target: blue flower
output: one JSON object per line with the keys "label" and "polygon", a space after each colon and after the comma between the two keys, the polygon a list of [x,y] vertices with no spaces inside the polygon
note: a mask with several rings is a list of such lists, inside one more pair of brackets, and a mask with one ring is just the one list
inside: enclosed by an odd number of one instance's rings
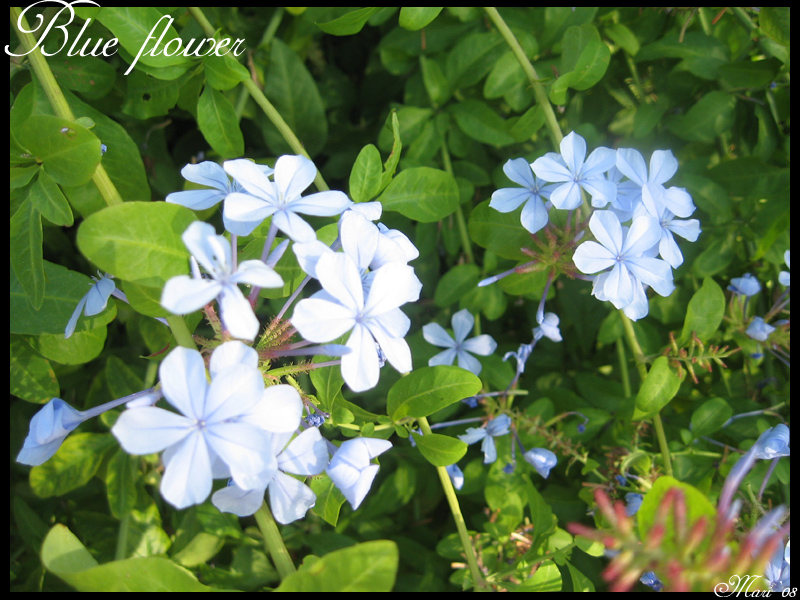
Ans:
{"label": "blue flower", "polygon": [[625,495],[626,509],[626,516],[630,517],[637,513],[643,501],[643,495],[634,492],[630,492]]}
{"label": "blue flower", "polygon": [[471,332],[474,326],[475,319],[468,309],[464,309],[453,315],[452,320],[454,339],[437,323],[429,323],[423,327],[423,335],[426,341],[434,345],[447,348],[447,350],[436,355],[429,360],[428,366],[447,365],[452,365],[457,356],[458,366],[478,376],[482,369],[481,363],[469,354],[470,352],[478,355],[485,356],[492,354],[498,346],[491,336],[485,334],[466,340],[467,335]]}
{"label": "blue flower", "polygon": [[790,579],[790,542],[787,541],[785,548],[778,548],[769,562],[766,567],[764,576],[770,587],[770,591],[781,592],[791,588]]}
{"label": "blue flower", "polygon": [[741,277],[731,279],[731,284],[727,289],[738,295],[749,297],[755,295],[761,290],[761,286],[758,280],[754,276],[749,273],[746,273]]}
{"label": "blue flower", "polygon": [[[790,271],[781,271],[779,274],[779,283],[786,287],[790,286]],[[787,267],[790,268],[790,252],[788,249],[784,254],[784,260]]]}
{"label": "blue flower", "polygon": [[527,462],[533,466],[539,475],[546,479],[549,475],[551,470],[557,463],[557,456],[551,451],[544,448],[534,448],[524,453],[524,457]]}
{"label": "blue flower", "polygon": [[656,591],[661,591],[663,588],[663,584],[653,571],[649,571],[644,573],[640,579],[641,582]]}
{"label": "blue flower", "polygon": [[484,452],[484,464],[492,463],[498,458],[494,441],[494,437],[502,436],[509,433],[509,428],[511,424],[511,420],[508,415],[503,414],[490,421],[485,427],[479,428],[468,428],[465,434],[459,435],[458,438],[467,444],[472,444],[482,440],[481,450]]}
{"label": "blue flower", "polygon": [[532,234],[543,228],[548,222],[548,199],[552,191],[560,186],[556,185],[545,185],[545,182],[534,176],[530,164],[523,158],[509,159],[503,166],[503,170],[509,179],[523,187],[520,188],[504,188],[497,190],[493,193],[489,206],[503,213],[511,212],[524,204],[520,218],[522,225]]}
{"label": "blue flower", "polygon": [[749,337],[761,342],[765,342],[773,331],[775,331],[775,327],[766,323],[762,317],[756,316],[752,320],[745,332]]}
{"label": "blue flower", "polygon": [[586,158],[586,140],[574,132],[572,132],[562,139],[560,146],[561,154],[549,153],[533,162],[531,167],[538,178],[544,181],[562,183],[550,195],[550,200],[557,209],[571,210],[581,206],[581,187],[592,197],[593,202],[597,201],[604,205],[616,199],[616,183],[605,178],[605,173],[615,165],[617,155],[615,151],[604,147],[597,148]]}
{"label": "blue flower", "polygon": [[447,473],[450,478],[453,485],[456,490],[462,489],[464,482],[464,476],[462,471],[455,462],[454,464],[447,466],[446,469]]}
{"label": "blue flower", "polygon": [[358,508],[366,496],[379,470],[379,466],[370,462],[376,457],[391,448],[392,444],[386,440],[360,437],[343,442],[332,458],[326,472],[335,485],[340,489],[354,510]]}
{"label": "blue flower", "polygon": [[94,316],[105,310],[109,298],[116,288],[111,275],[106,273],[99,278],[92,276],[93,283],[89,290],[79,302],[74,311],[65,329],[65,339],[70,338],[76,327],[81,311],[86,316]]}

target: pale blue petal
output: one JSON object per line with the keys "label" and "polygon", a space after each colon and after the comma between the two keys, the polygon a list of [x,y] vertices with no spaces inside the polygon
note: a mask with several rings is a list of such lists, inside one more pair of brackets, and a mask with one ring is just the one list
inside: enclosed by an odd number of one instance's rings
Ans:
{"label": "pale blue petal", "polygon": [[175,314],[186,315],[202,308],[216,298],[222,290],[223,286],[218,281],[205,279],[195,279],[181,274],[168,280],[162,293],[161,304],[167,310]]}
{"label": "pale blue petal", "polygon": [[429,343],[436,346],[448,348],[452,348],[457,344],[454,340],[446,331],[442,326],[437,323],[429,323],[422,327],[424,339]]}
{"label": "pale blue petal", "polygon": [[293,199],[287,205],[287,209],[293,212],[314,216],[319,216],[328,217],[338,215],[342,213],[354,203],[342,191],[324,191]]}
{"label": "pale blue petal", "polygon": [[342,357],[341,368],[342,376],[353,392],[360,392],[374,387],[378,384],[380,368],[378,354],[374,339],[367,328],[358,322],[353,329],[346,345],[352,352]]}
{"label": "pale blue petal", "polygon": [[277,209],[276,205],[249,194],[235,192],[228,195],[225,201],[223,212],[226,229],[232,233],[242,236],[250,235],[265,219],[275,214]]}
{"label": "pale blue petal", "polygon": [[536,197],[531,197],[522,210],[520,218],[521,223],[526,230],[533,234],[545,227],[549,220],[549,213],[543,201]]}
{"label": "pale blue petal", "polygon": [[573,256],[573,261],[575,265],[582,273],[589,274],[597,273],[613,266],[616,262],[615,257],[608,249],[593,241],[587,241],[578,246]]}
{"label": "pale blue petal", "polygon": [[419,297],[421,284],[415,274],[412,266],[398,262],[388,263],[374,272],[368,296],[364,302],[364,315],[375,316],[391,311],[408,302],[416,301]]}
{"label": "pale blue petal", "polygon": [[658,184],[663,184],[670,180],[678,170],[678,162],[671,151],[667,150],[658,150],[653,152],[650,162],[650,170],[649,181]]}
{"label": "pale blue petal", "polygon": [[122,413],[111,430],[123,449],[129,454],[140,455],[155,453],[180,442],[196,430],[193,420],[178,414],[155,407],[142,407],[126,410]]}
{"label": "pale blue petal", "polygon": [[339,224],[341,244],[344,252],[352,258],[359,270],[367,269],[373,260],[378,249],[379,241],[381,236],[378,227],[360,214],[353,211],[348,211],[343,214]]}
{"label": "pale blue petal", "polygon": [[495,443],[493,437],[488,434],[483,440],[481,447],[481,449],[484,455],[484,464],[489,464],[495,462],[497,458],[497,453]]}
{"label": "pale blue petal", "polygon": [[65,329],[65,339],[68,339],[73,334],[77,324],[79,318],[82,312],[87,301],[88,295],[88,291],[87,294],[83,296],[77,305]]}
{"label": "pale blue petal", "polygon": [[609,170],[615,166],[617,155],[617,151],[604,147],[598,147],[587,158],[581,170],[582,179],[600,180]]}
{"label": "pale blue petal", "polygon": [[699,220],[695,219],[683,220],[675,219],[670,221],[666,224],[666,228],[674,234],[679,236],[691,242],[695,242],[698,238],[701,232],[700,224]]}
{"label": "pale blue petal", "polygon": [[605,280],[604,293],[608,300],[612,302],[617,309],[623,308],[631,302],[633,298],[633,283],[632,278],[628,270],[624,266],[617,264],[612,269]]}
{"label": "pale blue petal", "polygon": [[452,348],[437,354],[428,360],[428,366],[452,365],[457,355],[457,351]]}
{"label": "pale blue petal", "polygon": [[256,489],[267,484],[277,469],[277,459],[272,451],[270,434],[248,423],[230,421],[207,425],[204,430],[208,445],[230,469],[231,476],[237,486],[243,489]]}
{"label": "pale blue petal", "polygon": [[355,311],[338,303],[318,298],[306,298],[297,303],[291,321],[292,325],[298,330],[303,338],[309,341],[317,343],[323,343],[332,341],[343,335],[355,326]]}
{"label": "pale blue petal", "polygon": [[626,257],[632,257],[643,255],[659,243],[661,236],[662,229],[657,219],[645,216],[641,216],[634,219],[628,231],[623,245],[621,249],[621,254]]}
{"label": "pale blue petal", "polygon": [[466,341],[461,345],[462,349],[475,354],[483,356],[487,356],[493,353],[497,349],[497,344],[489,334],[482,334]]}
{"label": "pale blue petal", "polygon": [[204,502],[212,490],[212,477],[209,453],[203,435],[196,433],[179,443],[166,466],[162,479],[160,488],[162,496],[172,505],[179,509]]}
{"label": "pale blue petal", "polygon": [[288,446],[278,455],[278,464],[279,470],[296,475],[303,475],[307,476],[321,474],[329,463],[329,456],[327,450],[327,442],[321,435],[318,428],[312,427],[303,432],[290,442]]}
{"label": "pale blue petal", "polygon": [[317,170],[312,161],[301,155],[283,155],[276,160],[274,175],[275,184],[280,195],[284,202],[289,202],[298,197],[309,187],[316,177]]}
{"label": "pale blue petal", "polygon": [[[246,159],[235,159],[237,160],[224,161],[223,166],[224,170],[236,180],[248,193],[261,199],[263,203],[268,203],[277,209],[278,203],[278,197],[273,182],[270,181],[262,166]],[[226,210],[228,201],[233,194],[230,194],[226,200]]]}
{"label": "pale blue petal", "polygon": [[206,423],[222,422],[252,411],[261,400],[264,389],[264,381],[260,371],[256,368],[242,364],[232,364],[214,376],[208,389],[204,408],[203,419]]}
{"label": "pale blue petal", "polygon": [[663,234],[659,243],[659,255],[674,269],[678,268],[683,262],[683,257],[681,252],[671,233],[668,230],[664,229]]}
{"label": "pale blue petal", "polygon": [[240,517],[245,517],[253,515],[260,509],[264,499],[266,489],[244,490],[234,485],[229,485],[217,491],[212,496],[212,503],[218,510],[235,514]]}
{"label": "pale blue petal", "polygon": [[560,144],[561,155],[567,168],[572,173],[576,175],[581,171],[586,155],[586,143],[584,139],[573,131],[563,138]]}
{"label": "pale blue petal", "polygon": [[548,153],[533,162],[531,166],[536,176],[541,180],[548,182],[564,182],[573,180],[574,176],[566,167],[560,155],[556,153]]}
{"label": "pale blue petal", "polygon": [[260,324],[254,313],[250,303],[235,284],[230,283],[223,286],[217,297],[220,311],[220,319],[232,337],[252,341],[259,332]]}
{"label": "pale blue petal", "polygon": [[405,373],[411,371],[413,367],[412,362],[410,349],[406,341],[401,337],[394,337],[386,334],[386,330],[375,323],[367,322],[367,327],[380,347],[387,361],[397,370],[401,373]]}
{"label": "pale blue petal", "polygon": [[623,237],[622,228],[619,219],[616,214],[607,210],[593,212],[590,221],[590,228],[595,238],[602,246],[606,248],[611,255],[615,257],[622,254],[623,242]]}
{"label": "pale blue petal", "polygon": [[204,210],[212,207],[216,205],[226,197],[227,193],[216,190],[209,189],[209,190],[204,189],[202,190],[188,190],[170,193],[165,198],[166,202],[170,203],[174,203],[196,211]]}
{"label": "pale blue petal", "polygon": [[469,371],[478,377],[482,369],[482,366],[479,360],[464,351],[458,351],[458,366],[463,369]]}
{"label": "pale blue petal", "polygon": [[615,203],[617,194],[617,187],[616,183],[600,178],[586,179],[582,180],[581,185],[586,192],[591,196],[593,200],[597,197],[603,203]]}
{"label": "pale blue petal", "polygon": [[454,314],[452,317],[452,322],[454,333],[454,337],[457,344],[462,343],[472,330],[475,322],[475,318],[468,309],[462,309]]}
{"label": "pale blue petal", "polygon": [[213,226],[201,221],[192,222],[182,235],[182,240],[194,258],[211,274],[216,278],[221,278],[230,271],[231,261],[231,252],[230,243],[222,236],[218,236]]}
{"label": "pale blue petal", "polygon": [[317,263],[317,274],[322,287],[355,315],[361,313],[364,307],[364,298],[360,274],[356,265],[350,257],[343,253],[322,254]]}
{"label": "pale blue petal", "polygon": [[181,169],[181,174],[185,179],[194,183],[207,186],[219,192],[227,193],[229,186],[229,178],[222,166],[212,161],[204,161],[197,164],[187,164]]}
{"label": "pale blue petal", "polygon": [[316,495],[307,485],[285,474],[278,472],[269,484],[270,505],[274,517],[277,522],[286,525],[304,517],[309,509],[315,505]]}
{"label": "pale blue petal", "polygon": [[532,193],[529,189],[521,188],[503,188],[497,190],[492,194],[489,206],[494,209],[502,213],[506,213],[514,211],[521,205],[530,199],[534,197]]}
{"label": "pale blue petal", "polygon": [[237,269],[230,277],[229,282],[246,284],[263,288],[273,288],[282,287],[284,283],[280,275],[274,270],[259,260],[249,260],[241,262],[238,266]]}
{"label": "pale blue petal", "polygon": [[316,270],[316,266],[319,259],[323,254],[333,252],[330,247],[316,239],[306,243],[294,243],[292,248],[296,256],[301,269],[307,274],[317,279]]}
{"label": "pale blue petal", "polygon": [[255,349],[239,341],[229,341],[218,346],[213,352],[210,359],[209,370],[213,378],[223,370],[233,365],[242,364],[255,369],[258,367],[258,354]]}
{"label": "pale blue petal", "polygon": [[262,429],[279,434],[293,433],[299,428],[302,416],[303,404],[298,392],[288,384],[271,385],[262,392],[262,401],[240,420],[256,425]]}
{"label": "pale blue petal", "polygon": [[647,166],[641,153],[635,149],[627,148],[621,148],[617,150],[616,163],[617,169],[624,175],[641,187],[648,181]]}
{"label": "pale blue petal", "polygon": [[665,261],[660,259],[647,257],[632,258],[626,263],[632,274],[640,281],[650,286],[661,296],[669,296],[674,290],[673,276],[671,266]]}
{"label": "pale blue petal", "polygon": [[205,398],[208,386],[203,358],[199,352],[178,346],[162,362],[159,368],[159,373],[163,391],[165,398],[185,416],[200,421],[204,415]]}
{"label": "pale blue petal", "polygon": [[460,440],[469,445],[477,442],[482,440],[488,436],[487,432],[485,428],[468,428],[465,433],[457,436]]}
{"label": "pale blue petal", "polygon": [[691,196],[684,188],[670,187],[664,192],[664,205],[675,215],[683,218],[691,216],[695,209]]}
{"label": "pale blue petal", "polygon": [[627,317],[634,321],[638,320],[647,316],[649,309],[648,299],[644,287],[640,282],[636,282],[633,287],[634,293],[632,302],[624,307],[623,311]]}
{"label": "pale blue petal", "polygon": [[550,197],[550,201],[557,209],[564,210],[572,210],[581,206],[581,189],[579,185],[573,181],[568,181],[557,188],[553,191]]}
{"label": "pale blue petal", "polygon": [[510,180],[525,188],[533,189],[535,183],[530,163],[524,158],[518,158],[514,159],[510,159],[503,165],[503,171]]}
{"label": "pale blue petal", "polygon": [[86,303],[84,313],[87,316],[93,316],[98,314],[105,309],[109,298],[116,288],[114,281],[105,275],[92,286],[86,296]]}

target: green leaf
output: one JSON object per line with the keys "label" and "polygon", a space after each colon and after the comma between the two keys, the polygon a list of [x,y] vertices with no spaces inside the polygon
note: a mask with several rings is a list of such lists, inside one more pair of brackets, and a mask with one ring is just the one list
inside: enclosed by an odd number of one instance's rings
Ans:
{"label": "green leaf", "polygon": [[[11,314],[15,316],[10,323],[10,333],[38,335],[43,334],[59,334],[63,337],[65,328],[79,301],[88,291],[92,281],[88,276],[72,271],[44,260],[44,274],[48,283],[40,310],[36,311],[28,302],[20,284],[12,270],[11,274],[10,293]],[[91,317],[81,316],[76,327],[76,333],[104,326],[116,317],[116,303],[110,300],[105,310],[99,314]]]}
{"label": "green leaf", "polygon": [[[316,82],[297,53],[279,39],[273,39],[271,43],[270,62],[264,86],[264,93],[302,143],[310,156],[316,155],[323,147],[327,138],[328,127],[325,115],[325,108]],[[267,143],[275,154],[295,153],[275,127],[264,119],[262,125]]]}
{"label": "green leaf", "polygon": [[316,24],[322,31],[331,35],[340,36],[354,35],[362,29],[372,15],[380,11],[382,7],[366,7],[348,13],[330,21]]}
{"label": "green leaf", "polygon": [[706,401],[693,412],[691,419],[691,429],[692,435],[695,439],[705,436],[711,435],[717,431],[730,419],[733,414],[733,410],[728,402],[722,398],[717,397]]}
{"label": "green leaf", "polygon": [[416,31],[425,27],[433,21],[439,14],[444,7],[400,7],[399,24],[402,28],[412,31]]}
{"label": "green leaf", "polygon": [[74,122],[51,115],[40,114],[32,116],[24,122],[17,132],[18,141],[42,162],[44,168],[57,183],[67,186],[76,186],[85,183],[91,179],[101,158],[100,140],[89,130]]}
{"label": "green leaf", "polygon": [[459,205],[458,186],[454,178],[444,171],[428,167],[418,167],[404,170],[392,180],[379,199],[385,210],[398,212],[407,217],[422,222],[430,222],[437,221],[454,212]]}
{"label": "green leaf", "polygon": [[381,178],[380,191],[382,191],[392,182],[399,161],[402,148],[402,143],[401,139],[399,121],[396,110],[392,110],[390,119],[392,135],[392,144],[391,151],[389,156],[384,164],[384,171]]}
{"label": "green leaf", "polygon": [[633,415],[633,420],[640,420],[651,417],[668,404],[677,393],[680,386],[680,378],[671,370],[668,360],[665,356],[660,356],[654,362],[636,397],[635,402],[636,409]]}
{"label": "green leaf", "polygon": [[138,466],[140,461],[139,457],[132,456],[120,448],[110,457],[105,477],[106,490],[111,514],[120,520],[130,515],[136,507],[138,492],[136,485],[139,478]]}
{"label": "green leaf", "polygon": [[189,256],[181,237],[190,223],[196,220],[193,212],[181,206],[163,202],[130,202],[104,209],[92,215],[83,222],[78,230],[77,243],[82,253],[102,270],[122,279],[147,286],[162,286],[170,277],[189,273]]}
{"label": "green leaf", "polygon": [[306,483],[316,495],[316,501],[314,506],[311,510],[330,525],[336,528],[340,512],[342,506],[346,500],[343,494],[334,484],[327,474],[325,473],[309,479]]}
{"label": "green leaf", "polygon": [[250,74],[247,69],[241,64],[229,53],[219,57],[215,53],[211,53],[203,58],[204,71],[207,83],[212,87],[218,90],[227,90],[236,86],[239,82],[244,81],[250,78]]}
{"label": "green leaf", "polygon": [[762,7],[758,17],[760,27],[764,33],[779,44],[786,46],[790,45],[790,7]]}
{"label": "green leaf", "polygon": [[69,339],[65,339],[63,332],[56,334],[42,334],[29,340],[32,347],[47,358],[55,362],[72,365],[84,364],[99,356],[103,350],[107,335],[107,330],[104,326],[86,331],[76,331]]}
{"label": "green leaf", "polygon": [[224,158],[232,159],[242,156],[244,152],[244,139],[238,121],[235,109],[229,100],[219,91],[209,85],[204,88],[197,105],[197,120],[199,129],[213,149]]}
{"label": "green leaf", "polygon": [[113,87],[116,79],[116,71],[112,65],[99,57],[74,55],[69,57],[58,53],[52,57],[48,57],[48,64],[60,86],[78,93],[90,100],[97,100],[107,95]]}
{"label": "green leaf", "polygon": [[471,238],[479,245],[503,258],[518,260],[526,259],[526,255],[520,250],[531,245],[531,235],[522,226],[520,222],[520,215],[521,209],[508,213],[502,213],[489,207],[489,201],[484,201],[474,208],[470,215],[468,227]]}
{"label": "green leaf", "polygon": [[687,141],[707,143],[712,143],[718,135],[729,130],[733,124],[736,102],[736,98],[732,95],[722,91],[713,91],[704,95],[702,99],[692,106],[686,114],[676,116],[668,125],[670,131],[682,139]]}
{"label": "green leaf", "polygon": [[77,590],[83,592],[205,592],[225,590],[204,586],[187,570],[168,559],[160,557],[131,558],[99,565],[91,554],[66,526],[57,524],[50,530],[42,546],[41,557],[44,567]]}
{"label": "green leaf", "polygon": [[399,554],[397,546],[393,541],[384,540],[366,542],[331,552],[313,561],[307,559],[297,572],[285,577],[275,592],[390,592],[394,586],[398,566]]}
{"label": "green leaf", "polygon": [[[173,19],[164,15],[159,9],[152,7],[104,7],[94,17],[113,33],[122,47],[133,57],[139,56],[139,61],[142,65],[158,68],[175,67],[168,78],[175,79],[191,65],[191,61],[180,52],[176,52],[171,56],[165,56],[164,47],[170,43],[170,51],[175,51],[177,42],[169,43],[175,39],[181,40],[176,30],[171,26]],[[156,49],[156,44],[163,33],[161,43]],[[186,44],[181,44],[180,49],[184,48]],[[157,29],[156,35],[151,35]]]}
{"label": "green leaf", "polygon": [[453,89],[468,87],[480,81],[491,69],[499,58],[507,49],[501,36],[495,32],[470,34],[462,39],[450,52],[447,59],[446,68],[447,78]]}
{"label": "green leaf", "polygon": [[682,58],[679,68],[686,69],[694,75],[703,79],[714,80],[719,77],[719,67],[730,60],[729,50],[722,41],[712,36],[697,32],[690,32],[680,36],[675,32],[642,47],[636,56],[636,62],[655,60],[663,58]]}
{"label": "green leaf", "polygon": [[[638,526],[640,539],[647,539],[649,534],[656,522],[656,515],[663,510],[664,498],[668,490],[678,488],[684,495],[686,510],[685,525],[686,531],[690,531],[701,516],[705,516],[708,523],[714,523],[716,515],[716,509],[711,503],[703,492],[692,486],[668,476],[660,476],[654,483],[652,487],[645,495],[641,506],[637,514]],[[683,539],[676,539],[675,532],[674,510],[667,510],[664,536],[660,546],[665,553],[681,552],[678,544],[683,543]],[[708,535],[695,552],[702,554],[704,546],[708,545],[710,539]]]}
{"label": "green leaf", "polygon": [[709,277],[721,272],[727,268],[731,261],[733,256],[733,248],[735,241],[733,235],[727,235],[724,237],[719,237],[713,240],[695,259],[691,267],[692,273],[698,277]]}
{"label": "green leaf", "polygon": [[481,380],[470,372],[455,366],[437,366],[416,369],[395,383],[389,391],[387,398],[387,413],[395,422],[405,417],[417,418],[425,417],[449,405],[478,393],[482,385]]}
{"label": "green leaf", "polygon": [[466,454],[468,448],[467,444],[460,440],[446,435],[436,434],[419,435],[413,432],[411,434],[420,452],[426,460],[435,466],[440,467],[445,467],[454,464]]}
{"label": "green leaf", "polygon": [[56,183],[44,170],[40,170],[39,175],[29,190],[29,197],[34,207],[42,216],[55,225],[72,227],[74,220],[72,211],[66,198]]}
{"label": "green leaf", "polygon": [[689,303],[679,344],[685,344],[690,340],[693,332],[705,344],[717,331],[725,313],[726,304],[724,293],[718,284],[710,277],[706,277],[701,287],[693,296]]}
{"label": "green leaf", "polygon": [[460,129],[469,137],[483,143],[499,146],[514,144],[515,140],[508,130],[503,119],[483,102],[476,99],[466,99],[468,100],[451,105],[449,109]]}
{"label": "green leaf", "polygon": [[73,432],[65,440],[54,456],[42,465],[32,467],[30,473],[30,485],[36,495],[43,498],[63,495],[84,485],[95,475],[104,459],[107,452],[117,445],[115,438],[110,434],[101,434]]}
{"label": "green leaf", "polygon": [[449,271],[439,280],[434,297],[434,303],[440,307],[445,307],[457,302],[466,294],[475,289],[480,277],[480,269],[477,265],[471,264],[462,264],[454,267]]}
{"label": "green leaf", "polygon": [[775,58],[767,58],[757,61],[743,60],[721,65],[719,71],[722,78],[730,85],[737,88],[760,88],[769,85],[777,76],[782,66],[780,61]]}
{"label": "green leaf", "polygon": [[42,404],[59,395],[59,384],[54,371],[48,360],[38,354],[21,338],[12,335],[10,346],[10,393],[31,402]]}
{"label": "green leaf", "polygon": [[27,199],[19,207],[11,219],[10,226],[10,242],[11,264],[16,279],[33,309],[39,310],[43,303],[45,292],[45,277],[42,246],[43,238],[41,216],[31,200]]}
{"label": "green leaf", "polygon": [[355,202],[365,202],[370,200],[376,196],[380,190],[382,172],[380,151],[374,145],[368,144],[362,148],[354,164],[350,174],[349,183],[350,198]]}

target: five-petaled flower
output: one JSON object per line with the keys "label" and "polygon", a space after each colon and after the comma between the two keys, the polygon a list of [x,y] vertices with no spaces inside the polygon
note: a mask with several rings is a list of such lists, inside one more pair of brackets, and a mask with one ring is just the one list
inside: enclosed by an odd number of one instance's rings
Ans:
{"label": "five-petaled flower", "polygon": [[447,348],[427,361],[429,366],[446,365],[452,365],[457,356],[458,366],[471,372],[476,375],[480,374],[482,367],[481,363],[468,353],[488,356],[495,351],[497,344],[489,335],[485,334],[466,340],[467,336],[474,327],[475,319],[468,309],[463,309],[453,315],[452,320],[454,339],[438,323],[429,323],[423,327],[423,335],[426,341],[434,345]]}
{"label": "five-petaled flower", "polygon": [[497,190],[493,193],[489,206],[503,213],[511,212],[523,205],[520,217],[521,223],[532,235],[542,229],[548,222],[549,197],[553,190],[558,188],[558,185],[548,184],[534,176],[531,166],[524,158],[509,159],[503,166],[503,170],[509,179],[521,186],[517,188],[504,188]]}
{"label": "five-petaled flower", "polygon": [[378,464],[372,464],[371,460],[393,447],[391,443],[387,440],[360,437],[343,442],[332,458],[326,470],[327,474],[333,482],[342,492],[354,510],[358,508],[366,496],[379,469]]}
{"label": "five-petaled flower", "polygon": [[258,332],[259,324],[251,306],[238,287],[240,283],[266,288],[275,288],[283,285],[283,280],[274,270],[259,260],[242,261],[234,271],[232,262],[230,242],[222,236],[217,235],[212,225],[197,220],[190,225],[184,233],[182,239],[194,258],[205,268],[211,278],[202,278],[197,269],[193,278],[185,275],[174,277],[167,282],[162,293],[161,304],[173,313],[183,315],[196,311],[215,299],[219,302],[221,320],[233,337],[249,340],[253,340]]}
{"label": "five-petaled flower", "polygon": [[485,427],[477,428],[468,428],[465,434],[459,435],[458,438],[467,444],[472,444],[482,440],[481,450],[484,454],[484,464],[493,463],[497,458],[497,453],[494,438],[508,434],[510,430],[511,420],[509,416],[505,414],[501,414],[487,423]]}

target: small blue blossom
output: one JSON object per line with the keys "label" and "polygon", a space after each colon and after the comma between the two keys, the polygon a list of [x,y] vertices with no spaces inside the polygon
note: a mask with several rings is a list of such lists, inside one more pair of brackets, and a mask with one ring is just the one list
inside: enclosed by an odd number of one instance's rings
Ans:
{"label": "small blue blossom", "polygon": [[495,351],[497,344],[490,335],[484,334],[467,340],[466,338],[474,327],[475,319],[468,309],[464,309],[455,313],[452,318],[454,339],[438,323],[429,323],[423,327],[423,335],[426,341],[434,345],[448,348],[431,358],[428,362],[429,366],[446,365],[452,365],[455,359],[458,358],[458,366],[478,376],[482,369],[481,363],[469,353],[487,356]]}
{"label": "small blue blossom", "polygon": [[641,506],[643,499],[643,495],[634,492],[630,492],[625,495],[626,509],[626,516],[630,517],[636,514]]}
{"label": "small blue blossom", "polygon": [[479,428],[468,428],[465,434],[459,435],[458,438],[467,444],[472,444],[482,440],[482,444],[481,449],[484,454],[484,464],[492,463],[498,458],[494,441],[494,437],[502,436],[509,433],[509,428],[511,424],[511,420],[508,415],[503,414],[490,421],[485,427]]}
{"label": "small blue blossom", "polygon": [[503,213],[511,212],[524,204],[520,217],[523,227],[531,233],[535,233],[542,229],[549,221],[548,210],[550,204],[548,199],[552,191],[560,185],[545,185],[545,182],[534,176],[531,166],[524,158],[509,159],[502,168],[508,178],[522,187],[516,188],[502,188],[493,193],[489,206]]}
{"label": "small blue blossom", "polygon": [[741,277],[731,279],[731,285],[729,285],[727,289],[735,294],[747,297],[753,296],[761,290],[761,286],[757,279],[750,273],[746,273]]}
{"label": "small blue blossom", "polygon": [[116,286],[112,279],[112,276],[107,273],[98,278],[91,276],[94,282],[88,291],[79,302],[74,311],[65,329],[65,339],[69,338],[74,332],[79,318],[82,312],[85,316],[93,316],[99,314],[106,308],[109,297],[115,292]]}
{"label": "small blue blossom", "polygon": [[642,583],[656,591],[661,591],[663,588],[663,584],[660,579],[656,576],[654,572],[650,571],[645,573],[644,573],[640,579]]}
{"label": "small blue blossom", "polygon": [[778,548],[766,567],[764,576],[770,587],[770,591],[781,592],[790,588],[790,542],[787,541],[785,548]]}
{"label": "small blue blossom", "polygon": [[464,476],[462,471],[455,462],[454,464],[447,466],[446,469],[448,475],[453,485],[456,490],[461,490],[463,486],[464,482]]}
{"label": "small blue blossom", "polygon": [[756,316],[752,320],[745,333],[751,338],[761,342],[765,342],[773,331],[775,331],[776,328],[766,323],[762,317]]}
{"label": "small blue blossom", "polygon": [[557,463],[557,456],[551,451],[544,448],[534,448],[524,453],[524,457],[527,462],[533,466],[539,475],[546,479],[549,475],[551,470]]}
{"label": "small blue blossom", "polygon": [[[781,271],[779,274],[779,283],[786,287],[790,286],[790,271]],[[790,270],[790,250],[787,250],[784,254],[784,260],[786,265]]]}

